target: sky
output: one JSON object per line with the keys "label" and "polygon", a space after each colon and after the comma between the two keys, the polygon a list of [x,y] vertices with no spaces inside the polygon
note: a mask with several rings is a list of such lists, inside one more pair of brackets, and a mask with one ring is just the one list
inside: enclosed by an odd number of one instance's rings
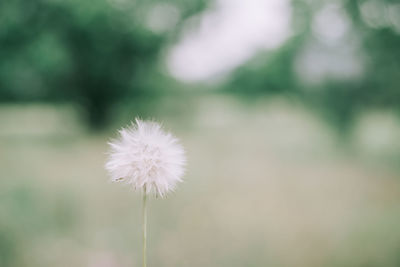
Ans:
{"label": "sky", "polygon": [[211,8],[201,14],[190,19],[185,28],[177,44],[172,47],[167,56],[167,65],[170,72],[175,78],[185,82],[195,82],[208,80],[225,75],[251,58],[258,52],[264,50],[272,50],[283,44],[291,35],[290,21],[291,15],[291,9],[289,0],[216,0]]}

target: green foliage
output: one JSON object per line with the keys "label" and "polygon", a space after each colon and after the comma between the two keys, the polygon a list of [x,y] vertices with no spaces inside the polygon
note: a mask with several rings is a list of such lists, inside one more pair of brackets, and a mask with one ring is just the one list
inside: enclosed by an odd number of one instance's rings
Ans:
{"label": "green foliage", "polygon": [[[15,0],[0,2],[0,100],[5,101],[71,101],[83,106],[91,126],[100,127],[105,123],[110,109],[116,102],[127,97],[133,97],[147,92],[143,87],[144,79],[140,74],[146,72],[154,72],[153,67],[161,47],[166,40],[165,35],[152,33],[144,26],[144,14],[156,1],[145,2],[135,1],[108,1],[104,0],[88,1]],[[191,5],[185,4],[183,16],[187,16],[199,9],[204,1],[198,1]],[[177,5],[185,3],[177,0]]]}
{"label": "green foliage", "polygon": [[[241,94],[247,98],[256,98],[261,94],[284,94],[301,98],[312,107],[316,108],[321,115],[342,131],[346,132],[357,112],[372,108],[390,108],[400,111],[400,91],[398,78],[400,74],[400,33],[395,31],[391,25],[383,25],[379,27],[371,27],[362,19],[360,9],[364,1],[343,1],[336,4],[342,4],[344,12],[349,16],[351,29],[359,39],[361,51],[357,51],[362,59],[363,74],[352,79],[328,78],[317,84],[305,84],[295,70],[295,62],[304,46],[316,39],[311,30],[314,17],[323,5],[330,2],[320,3],[300,0],[292,1],[293,15],[293,28],[297,29],[299,24],[303,25],[286,44],[275,53],[267,52],[261,61],[259,55],[252,61],[238,69],[232,76],[230,83],[225,86],[225,90]],[[385,1],[391,4],[394,1]]]}
{"label": "green foliage", "polygon": [[[158,1],[97,0],[93,1],[25,0],[0,1],[0,101],[66,101],[76,103],[83,108],[83,115],[94,129],[105,125],[111,109],[119,102],[126,102],[142,96],[153,99],[164,91],[159,88],[182,88],[182,84],[173,83],[160,70],[160,56],[167,45],[177,37],[186,19],[206,8],[208,1],[203,0],[189,1],[176,0]],[[388,23],[372,27],[362,16],[362,5],[369,1],[316,1],[292,0],[293,37],[277,50],[264,53],[237,69],[229,82],[223,85],[220,89],[246,99],[255,99],[261,94],[280,94],[301,99],[342,130],[348,129],[355,114],[362,110],[379,107],[400,110],[400,90],[398,80],[400,73],[400,34]],[[351,33],[357,41],[357,51],[362,63],[362,74],[351,79],[329,77],[316,84],[307,84],[296,71],[296,62],[306,46],[317,39],[313,32],[313,22],[318,11],[328,4],[340,5],[349,20]],[[146,25],[146,16],[153,5],[170,3],[179,9],[180,19],[173,30],[162,33],[151,32]],[[377,1],[389,11],[388,4],[393,5],[397,1]]]}

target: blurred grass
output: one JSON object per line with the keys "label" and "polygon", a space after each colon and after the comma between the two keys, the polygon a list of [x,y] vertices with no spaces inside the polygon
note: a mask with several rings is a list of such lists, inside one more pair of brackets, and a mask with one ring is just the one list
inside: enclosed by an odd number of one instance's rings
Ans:
{"label": "blurred grass", "polygon": [[[399,123],[388,114],[383,115],[391,123],[382,123],[372,114],[360,119],[360,124],[354,130],[354,140],[342,145],[334,132],[300,104],[277,98],[272,100],[262,98],[250,106],[227,96],[205,96],[179,102],[174,99],[165,97],[154,112],[146,115],[163,121],[165,126],[181,138],[189,157],[186,180],[175,193],[163,200],[151,200],[149,219],[149,266],[356,266],[400,266],[400,234],[400,204],[399,153],[396,149],[400,128]],[[130,188],[108,182],[103,166],[106,159],[107,141],[132,115],[129,106],[121,108],[109,132],[95,135],[89,134],[82,128],[73,106],[36,105],[20,107],[11,105],[0,107],[0,252],[0,266],[141,266],[140,232],[140,196],[131,192]],[[367,140],[371,124],[392,134],[377,138],[378,150]]]}

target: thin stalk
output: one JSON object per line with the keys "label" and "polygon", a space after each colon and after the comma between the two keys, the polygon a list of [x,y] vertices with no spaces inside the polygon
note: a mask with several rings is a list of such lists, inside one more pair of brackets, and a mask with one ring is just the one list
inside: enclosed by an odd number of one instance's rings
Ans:
{"label": "thin stalk", "polygon": [[143,227],[143,267],[146,267],[147,265],[147,198],[146,187],[144,187],[143,196],[143,207],[142,211]]}

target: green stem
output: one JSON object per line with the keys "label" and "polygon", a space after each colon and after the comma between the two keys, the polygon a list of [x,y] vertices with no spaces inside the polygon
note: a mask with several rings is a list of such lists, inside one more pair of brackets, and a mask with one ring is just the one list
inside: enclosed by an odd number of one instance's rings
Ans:
{"label": "green stem", "polygon": [[147,265],[147,196],[146,187],[144,187],[143,196],[143,208],[142,212],[143,212],[142,216],[143,220],[143,267],[146,267]]}

